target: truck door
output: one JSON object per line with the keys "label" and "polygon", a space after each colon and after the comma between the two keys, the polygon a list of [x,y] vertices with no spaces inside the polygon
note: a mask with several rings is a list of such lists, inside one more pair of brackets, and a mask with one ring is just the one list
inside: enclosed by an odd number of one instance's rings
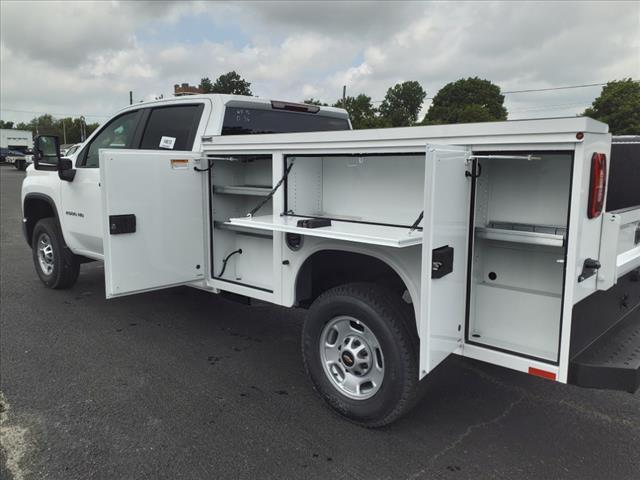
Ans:
{"label": "truck door", "polygon": [[462,346],[466,311],[466,288],[470,210],[469,149],[459,146],[427,144],[426,156],[421,291],[421,312],[419,325],[420,343],[420,372],[422,376],[432,370],[450,354]]}
{"label": "truck door", "polygon": [[102,199],[105,281],[107,298],[175,286],[203,279],[205,274],[204,199],[202,174],[194,170],[199,154],[190,152],[168,151],[112,150],[100,150],[100,176]]}

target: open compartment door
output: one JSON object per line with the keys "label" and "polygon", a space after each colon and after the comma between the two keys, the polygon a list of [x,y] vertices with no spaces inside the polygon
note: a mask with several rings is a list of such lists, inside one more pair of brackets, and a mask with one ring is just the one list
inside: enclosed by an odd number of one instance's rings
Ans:
{"label": "open compartment door", "polygon": [[107,298],[153,290],[184,284],[204,278],[204,206],[202,174],[193,169],[199,155],[187,152],[141,151],[133,150],[100,150],[100,173],[103,221],[105,284]]}
{"label": "open compartment door", "polygon": [[421,377],[433,369],[450,354],[462,346],[466,311],[468,250],[470,213],[470,151],[466,147],[428,144],[426,150],[425,195],[423,227],[423,246],[421,288],[420,343],[420,372]]}

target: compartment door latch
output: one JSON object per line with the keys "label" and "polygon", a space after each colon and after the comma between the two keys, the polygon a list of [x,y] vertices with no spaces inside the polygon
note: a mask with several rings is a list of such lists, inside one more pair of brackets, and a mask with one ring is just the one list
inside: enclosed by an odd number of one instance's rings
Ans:
{"label": "compartment door latch", "polygon": [[126,214],[124,215],[109,215],[109,224],[110,234],[112,235],[130,233],[136,233],[136,218],[135,214]]}
{"label": "compartment door latch", "polygon": [[432,253],[432,265],[431,278],[436,279],[441,278],[453,271],[454,248],[447,245],[433,250]]}
{"label": "compartment door latch", "polygon": [[583,270],[578,278],[578,282],[582,282],[587,279],[596,274],[601,267],[601,263],[597,260],[589,258],[587,258],[584,262],[583,266]]}

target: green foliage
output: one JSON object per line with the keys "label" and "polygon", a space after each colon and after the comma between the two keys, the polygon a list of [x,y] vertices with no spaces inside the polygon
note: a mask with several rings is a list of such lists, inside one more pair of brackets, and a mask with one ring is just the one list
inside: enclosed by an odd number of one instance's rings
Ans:
{"label": "green foliage", "polygon": [[417,81],[406,81],[388,89],[379,111],[383,123],[393,127],[408,126],[415,123],[426,95],[425,91]]}
{"label": "green foliage", "polygon": [[203,93],[212,93],[213,88],[213,84],[209,78],[205,77],[201,79],[201,81],[199,87]]}
{"label": "green foliage", "polygon": [[234,71],[231,71],[218,77],[213,84],[208,77],[202,78],[200,85],[202,89],[203,93],[211,93],[230,94],[251,96],[252,94],[250,89],[251,83],[244,80],[239,74]]}
{"label": "green foliage", "polygon": [[[61,119],[57,119],[49,114],[45,114],[31,120],[27,123],[21,122],[17,124],[13,122],[4,122],[0,121],[1,128],[10,128],[5,125],[12,125],[12,128],[19,130],[31,130],[34,137],[39,134],[56,135],[60,138],[60,144],[64,143],[65,134],[66,132],[66,144],[81,143],[81,132],[82,122],[80,118],[74,118],[68,117]],[[86,124],[86,138],[100,125],[97,123]]]}
{"label": "green foliage", "polygon": [[14,122],[10,121],[6,121],[0,120],[0,129],[13,129],[14,127]]}
{"label": "green foliage", "polygon": [[312,96],[311,98],[304,100],[303,101],[304,104],[306,104],[318,106],[328,106],[328,104],[327,103],[323,103],[321,100],[315,99]]}
{"label": "green foliage", "polygon": [[334,107],[340,108],[344,108],[348,111],[351,122],[354,129],[379,128],[383,123],[381,118],[377,116],[377,110],[373,107],[371,97],[364,94],[360,94],[355,97],[347,96],[344,105],[342,100],[340,100],[334,104]]}
{"label": "green foliage", "polygon": [[586,109],[583,115],[590,117],[608,124],[612,134],[617,135],[636,135],[640,134],[640,82],[629,78],[620,80],[608,82],[601,92],[600,96],[595,99],[591,108]]}
{"label": "green foliage", "polygon": [[479,122],[507,120],[507,109],[503,106],[504,96],[500,93],[500,88],[489,81],[475,77],[462,79],[447,84],[436,94],[422,124],[445,124]]}

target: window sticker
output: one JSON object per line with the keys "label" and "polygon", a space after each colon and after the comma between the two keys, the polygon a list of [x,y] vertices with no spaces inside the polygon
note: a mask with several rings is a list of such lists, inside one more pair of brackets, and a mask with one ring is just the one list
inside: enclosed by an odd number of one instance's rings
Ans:
{"label": "window sticker", "polygon": [[159,148],[163,148],[168,149],[173,149],[175,144],[176,138],[174,137],[162,136],[160,140]]}

